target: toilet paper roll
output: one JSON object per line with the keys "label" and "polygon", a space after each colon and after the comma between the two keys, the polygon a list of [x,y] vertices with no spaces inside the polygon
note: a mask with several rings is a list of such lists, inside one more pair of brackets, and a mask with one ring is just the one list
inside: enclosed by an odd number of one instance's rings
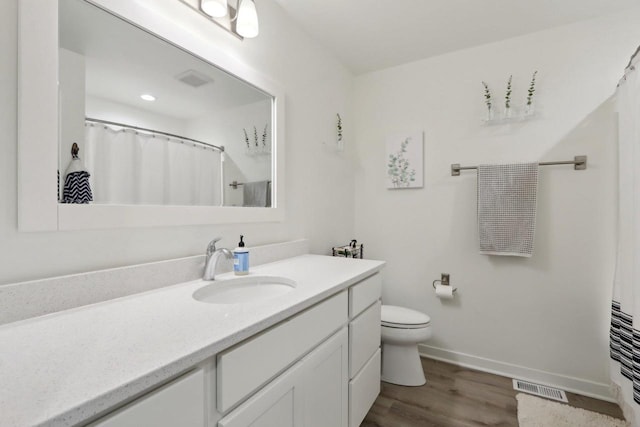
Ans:
{"label": "toilet paper roll", "polygon": [[436,296],[441,299],[453,299],[454,295],[453,294],[453,288],[452,286],[440,285],[436,285],[435,288]]}

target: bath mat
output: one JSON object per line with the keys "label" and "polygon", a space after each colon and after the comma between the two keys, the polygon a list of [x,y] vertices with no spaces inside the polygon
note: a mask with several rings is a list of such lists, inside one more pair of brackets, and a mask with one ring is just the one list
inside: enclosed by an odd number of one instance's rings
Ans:
{"label": "bath mat", "polygon": [[630,424],[622,420],[594,412],[572,407],[568,405],[520,393],[516,396],[517,402],[517,414],[520,427],[630,427]]}

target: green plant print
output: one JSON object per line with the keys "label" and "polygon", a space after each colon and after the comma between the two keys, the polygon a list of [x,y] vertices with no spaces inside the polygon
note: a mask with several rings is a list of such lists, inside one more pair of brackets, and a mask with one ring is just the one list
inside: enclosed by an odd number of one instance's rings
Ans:
{"label": "green plant print", "polygon": [[398,152],[389,155],[388,170],[388,175],[392,183],[394,188],[409,187],[411,182],[415,182],[416,169],[410,168],[410,164],[409,159],[405,158],[405,154],[407,153],[407,146],[409,145],[411,138],[406,138],[401,144],[400,149]]}

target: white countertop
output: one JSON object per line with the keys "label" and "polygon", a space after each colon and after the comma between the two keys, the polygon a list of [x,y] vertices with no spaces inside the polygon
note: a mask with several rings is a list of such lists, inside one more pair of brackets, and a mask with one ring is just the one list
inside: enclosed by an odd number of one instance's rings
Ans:
{"label": "white countertop", "polygon": [[[223,350],[334,294],[379,270],[385,262],[310,255],[304,255],[252,268],[250,274],[288,277],[298,283],[295,290],[272,299],[239,305],[221,305],[199,302],[192,298],[193,291],[211,282],[193,281],[61,312],[0,326],[0,425],[4,427],[45,425],[64,426],[80,423],[178,374]],[[234,274],[223,274],[217,280],[232,278]]]}

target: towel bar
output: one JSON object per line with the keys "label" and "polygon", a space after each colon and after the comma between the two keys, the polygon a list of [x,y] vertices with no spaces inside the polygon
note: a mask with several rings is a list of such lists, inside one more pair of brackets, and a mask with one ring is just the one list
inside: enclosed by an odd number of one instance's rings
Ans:
{"label": "towel bar", "polygon": [[[238,188],[238,186],[244,185],[244,183],[240,182],[238,182],[235,180],[229,184],[228,185],[234,189],[234,190]],[[271,180],[269,180],[268,183],[271,184]]]}
{"label": "towel bar", "polygon": [[[542,162],[539,163],[540,166],[558,165],[569,164],[574,164],[574,170],[587,170],[587,155],[582,155],[580,156],[574,156],[574,160],[564,161]],[[451,164],[451,176],[459,176],[461,170],[468,170],[477,169],[477,166],[462,166],[459,164]]]}

